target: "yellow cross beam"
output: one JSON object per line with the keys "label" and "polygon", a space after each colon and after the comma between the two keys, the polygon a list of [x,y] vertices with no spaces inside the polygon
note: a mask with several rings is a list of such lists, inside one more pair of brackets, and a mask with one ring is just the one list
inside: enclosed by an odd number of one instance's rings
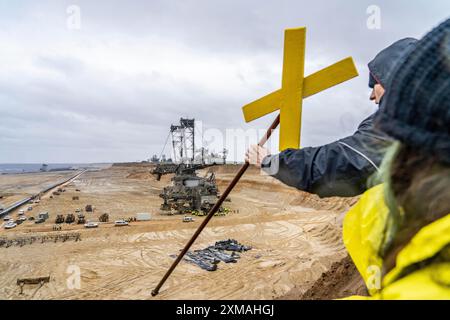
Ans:
{"label": "yellow cross beam", "polygon": [[304,78],[305,43],[306,33],[306,27],[285,30],[284,56],[282,80],[282,88],[263,97],[243,107],[245,121],[249,122],[280,109],[280,138],[279,147],[280,151],[290,148],[300,148],[300,142],[302,107],[302,100],[317,93],[358,76],[358,73],[352,58],[349,57]]}

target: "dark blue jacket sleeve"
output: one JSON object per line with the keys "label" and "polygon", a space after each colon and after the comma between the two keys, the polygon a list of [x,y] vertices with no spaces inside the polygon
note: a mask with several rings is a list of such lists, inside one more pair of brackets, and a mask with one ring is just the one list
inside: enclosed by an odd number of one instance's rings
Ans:
{"label": "dark blue jacket sleeve", "polygon": [[314,148],[310,147],[301,149],[288,149],[272,157],[270,165],[277,162],[278,170],[271,175],[286,184],[301,190],[316,194],[321,197],[340,196],[354,196],[360,194],[366,190],[366,180],[376,169],[363,157],[338,142],[337,142]]}
{"label": "dark blue jacket sleeve", "polygon": [[323,197],[339,196],[344,197],[356,196],[364,192],[367,188],[367,179],[376,172],[381,162],[387,147],[391,144],[392,140],[374,128],[373,123],[374,114],[363,121],[353,135],[335,142],[318,147],[309,147],[301,149],[288,149],[277,155],[269,156],[264,159],[262,165],[263,170],[288,185]]}

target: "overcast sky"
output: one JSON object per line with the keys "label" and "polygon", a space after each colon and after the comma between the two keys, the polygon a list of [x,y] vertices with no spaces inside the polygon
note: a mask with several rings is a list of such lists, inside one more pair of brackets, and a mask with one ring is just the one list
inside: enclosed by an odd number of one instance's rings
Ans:
{"label": "overcast sky", "polygon": [[[106,162],[143,160],[161,152],[171,123],[176,123],[180,117],[192,117],[202,121],[203,131],[234,129],[266,128],[276,115],[269,115],[250,124],[244,122],[241,110],[243,105],[279,88],[281,84],[283,30],[292,27],[307,26],[306,75],[316,71],[348,56],[353,56],[360,73],[358,78],[305,100],[303,111],[302,146],[321,145],[352,133],[360,121],[377,109],[368,99],[367,63],[382,49],[400,38],[421,36],[450,15],[450,4],[448,0],[421,1],[392,0],[386,1],[345,0],[283,1],[238,0],[64,1],[0,1],[0,163]],[[371,5],[378,5],[381,15],[381,29],[368,29],[366,9]],[[76,23],[76,13],[70,9],[72,4],[80,9],[80,29]],[[231,158],[242,159],[242,151],[231,151]],[[277,137],[271,147],[277,149]]]}

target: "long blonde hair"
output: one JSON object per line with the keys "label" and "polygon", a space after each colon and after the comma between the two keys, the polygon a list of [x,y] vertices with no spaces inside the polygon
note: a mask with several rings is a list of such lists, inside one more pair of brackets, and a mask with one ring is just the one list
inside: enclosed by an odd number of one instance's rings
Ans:
{"label": "long blonde hair", "polygon": [[428,224],[450,213],[450,166],[439,162],[434,156],[409,147],[399,142],[395,142],[388,148],[379,171],[370,181],[371,184],[384,183],[385,202],[390,211],[385,228],[384,237],[379,254],[383,257],[403,246],[422,228]]}

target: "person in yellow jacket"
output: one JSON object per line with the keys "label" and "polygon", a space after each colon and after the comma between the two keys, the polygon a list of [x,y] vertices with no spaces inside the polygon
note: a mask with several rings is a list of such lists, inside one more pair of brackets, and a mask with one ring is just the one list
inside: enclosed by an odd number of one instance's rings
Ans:
{"label": "person in yellow jacket", "polygon": [[379,184],[367,191],[347,214],[344,220],[343,237],[346,248],[367,286],[370,297],[348,297],[353,299],[450,299],[450,18],[430,32],[418,43],[416,48],[401,62],[393,73],[386,93],[376,125],[397,141],[386,153],[378,179]]}

